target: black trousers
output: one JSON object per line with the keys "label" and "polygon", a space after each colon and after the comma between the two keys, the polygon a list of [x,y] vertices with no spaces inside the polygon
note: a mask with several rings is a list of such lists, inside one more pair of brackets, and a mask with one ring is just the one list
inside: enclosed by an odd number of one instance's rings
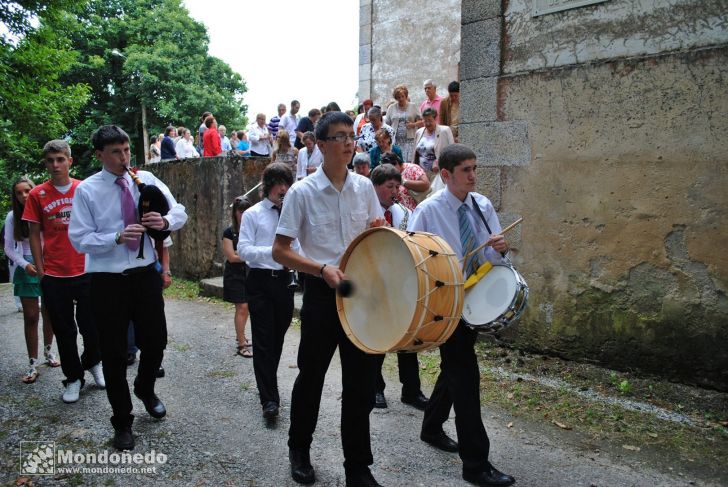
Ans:
{"label": "black trousers", "polygon": [[489,439],[482,421],[480,406],[480,377],[477,359],[474,348],[477,332],[469,328],[461,321],[452,336],[440,346],[441,364],[441,371],[425,411],[422,428],[423,433],[433,435],[442,431],[442,426],[449,416],[450,409],[454,404],[455,412],[455,422],[459,446],[459,454],[463,464],[463,471],[480,472],[487,466],[490,446]]}
{"label": "black trousers", "polygon": [[[101,361],[101,354],[98,334],[92,320],[90,296],[90,276],[85,274],[80,276],[64,278],[45,275],[41,281],[44,302],[50,317],[53,331],[56,337],[61,363],[62,370],[66,378],[63,383],[73,382],[80,379],[84,383],[84,370],[89,369]],[[80,359],[78,354],[77,339],[78,330],[83,338],[84,349]],[[74,303],[75,305],[75,320],[74,317]]]}
{"label": "black trousers", "polygon": [[[410,398],[416,397],[421,391],[421,385],[419,375],[419,365],[416,353],[411,353],[399,352],[397,354],[399,375],[399,379],[402,385],[402,396]],[[386,385],[382,373],[382,367],[386,354],[376,356],[377,363],[376,392],[384,392]]]}
{"label": "black trousers", "polygon": [[262,406],[269,402],[281,403],[278,388],[277,373],[283,346],[285,334],[289,327],[293,316],[294,298],[294,293],[292,289],[288,289],[289,275],[287,271],[276,271],[274,276],[271,270],[250,268],[245,286],[250,314],[253,342],[253,366]]}
{"label": "black trousers", "polygon": [[113,411],[112,424],[117,430],[133,422],[131,397],[126,379],[127,359],[127,332],[129,321],[133,321],[136,344],[141,351],[135,387],[143,395],[153,394],[156,377],[155,373],[162,363],[164,349],[167,342],[167,333],[162,292],[162,278],[152,264],[129,276],[118,273],[91,273],[91,292],[93,315],[99,333],[107,395]]}
{"label": "black trousers", "polygon": [[376,356],[367,354],[356,348],[346,336],[340,323],[336,309],[334,291],[323,280],[307,275],[301,315],[301,339],[298,355],[299,373],[293,387],[291,406],[291,421],[288,444],[289,448],[306,449],[310,447],[316,427],[325,375],[333,355],[338,345],[342,369],[342,397],[341,432],[345,470],[351,474],[365,469],[373,463],[370,439],[369,416],[373,408]]}

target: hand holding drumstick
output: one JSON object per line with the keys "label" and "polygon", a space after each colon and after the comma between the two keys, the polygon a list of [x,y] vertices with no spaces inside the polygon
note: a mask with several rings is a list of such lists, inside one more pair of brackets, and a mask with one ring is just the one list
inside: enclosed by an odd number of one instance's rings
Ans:
{"label": "hand holding drumstick", "polygon": [[524,220],[520,218],[513,223],[502,230],[500,234],[493,235],[485,242],[463,257],[463,261],[467,260],[471,256],[481,251],[484,247],[489,246],[493,247],[497,252],[504,252],[509,248],[503,236]]}

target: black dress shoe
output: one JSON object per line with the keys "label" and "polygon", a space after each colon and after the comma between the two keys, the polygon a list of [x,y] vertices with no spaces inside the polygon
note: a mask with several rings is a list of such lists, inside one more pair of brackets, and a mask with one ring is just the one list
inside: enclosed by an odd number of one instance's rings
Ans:
{"label": "black dress shoe", "polygon": [[439,449],[444,451],[453,453],[458,452],[458,443],[452,439],[443,432],[433,435],[429,435],[422,432],[420,436],[421,440]]}
{"label": "black dress shoe", "polygon": [[164,417],[166,414],[166,409],[164,405],[160,399],[153,393],[149,395],[140,394],[135,388],[134,392],[135,396],[140,399],[143,403],[147,412],[153,417],[158,419]]}
{"label": "black dress shoe", "polygon": [[501,472],[491,465],[489,463],[485,470],[481,472],[470,472],[463,471],[463,479],[478,486],[485,486],[489,487],[496,486],[507,486],[512,485],[515,481],[514,477]]}
{"label": "black dress shoe", "polygon": [[416,396],[401,396],[401,402],[405,404],[409,405],[419,410],[424,411],[428,403],[428,399],[422,392],[418,392]]}
{"label": "black dress shoe", "polygon": [[130,425],[129,427],[122,428],[115,430],[113,441],[113,445],[116,449],[121,450],[133,450],[135,445]]}
{"label": "black dress shoe", "polygon": [[346,474],[346,487],[383,487],[376,480],[371,473],[369,469],[365,469],[367,470],[358,473],[352,474]]}
{"label": "black dress shoe", "polygon": [[127,366],[130,366],[134,364],[136,360],[136,353],[128,353],[127,356]]}
{"label": "black dress shoe", "polygon": [[164,368],[160,366],[155,373],[156,378],[161,378],[165,377],[165,372]]}
{"label": "black dress shoe", "polygon": [[291,466],[291,475],[294,481],[301,484],[313,484],[315,481],[315,473],[310,461],[309,449],[289,449],[289,458]]}
{"label": "black dress shoe", "polygon": [[386,399],[383,392],[377,392],[375,395],[375,400],[374,407],[377,408],[383,409],[388,407],[386,400]]}
{"label": "black dress shoe", "polygon": [[265,419],[270,420],[276,418],[279,414],[279,408],[278,404],[272,401],[268,401],[263,407],[263,415]]}

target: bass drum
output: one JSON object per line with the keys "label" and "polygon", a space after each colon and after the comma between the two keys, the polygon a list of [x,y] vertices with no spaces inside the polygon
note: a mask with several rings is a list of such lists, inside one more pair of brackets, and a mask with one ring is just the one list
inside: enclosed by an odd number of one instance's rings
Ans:
{"label": "bass drum", "polygon": [[345,332],[354,345],[365,352],[376,354],[400,351],[414,352],[437,347],[448,339],[458,325],[461,316],[464,296],[463,281],[457,257],[448,244],[438,236],[422,232],[405,232],[386,227],[379,227],[365,231],[352,241],[342,258],[340,268],[356,286],[349,298],[336,297],[338,314]]}

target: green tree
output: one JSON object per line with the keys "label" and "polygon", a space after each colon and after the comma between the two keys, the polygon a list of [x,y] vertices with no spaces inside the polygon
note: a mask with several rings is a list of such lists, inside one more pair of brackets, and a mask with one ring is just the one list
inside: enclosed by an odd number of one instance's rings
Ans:
{"label": "green tree", "polygon": [[232,71],[226,63],[208,55],[209,40],[204,25],[192,19],[179,0],[92,0],[78,13],[76,22],[66,26],[68,37],[79,54],[79,60],[65,76],[68,81],[80,81],[92,86],[92,96],[83,110],[83,122],[73,129],[73,140],[80,145],[75,152],[88,165],[92,157],[88,141],[93,130],[103,123],[114,123],[125,129],[132,138],[137,161],[144,161],[145,146],[148,136],[161,132],[166,125],[185,125],[193,130],[199,125],[199,116],[205,111],[212,111],[218,120],[231,126],[243,126],[246,122],[246,107],[241,101],[246,88],[240,75]]}

